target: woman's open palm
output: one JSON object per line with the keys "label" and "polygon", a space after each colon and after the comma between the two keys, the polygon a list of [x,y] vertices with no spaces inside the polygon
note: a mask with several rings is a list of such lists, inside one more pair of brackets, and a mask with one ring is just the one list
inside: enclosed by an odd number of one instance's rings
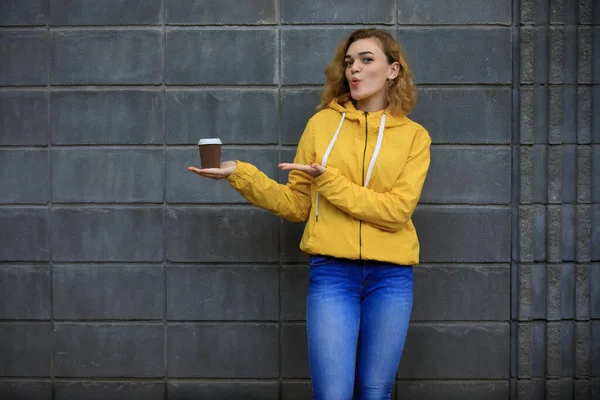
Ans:
{"label": "woman's open palm", "polygon": [[206,177],[217,180],[224,179],[230,176],[237,167],[237,161],[225,161],[220,164],[220,168],[209,168],[199,169],[192,166],[188,167],[188,170],[197,174],[201,176]]}
{"label": "woman's open palm", "polygon": [[296,170],[304,172],[310,175],[314,178],[317,177],[326,171],[326,167],[324,167],[316,163],[312,163],[311,165],[300,164],[294,163],[282,163],[277,166],[283,170]]}

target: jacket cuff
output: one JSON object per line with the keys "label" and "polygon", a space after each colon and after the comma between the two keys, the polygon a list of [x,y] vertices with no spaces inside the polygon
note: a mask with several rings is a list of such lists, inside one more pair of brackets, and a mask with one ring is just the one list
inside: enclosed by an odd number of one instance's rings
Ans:
{"label": "jacket cuff", "polygon": [[237,188],[241,186],[245,182],[252,178],[254,174],[253,166],[251,164],[237,160],[235,160],[237,165],[234,171],[226,178],[229,182],[232,187]]}
{"label": "jacket cuff", "polygon": [[317,190],[327,185],[337,178],[338,174],[339,176],[339,171],[335,168],[331,167],[327,167],[326,171],[314,179],[314,181],[316,185]]}

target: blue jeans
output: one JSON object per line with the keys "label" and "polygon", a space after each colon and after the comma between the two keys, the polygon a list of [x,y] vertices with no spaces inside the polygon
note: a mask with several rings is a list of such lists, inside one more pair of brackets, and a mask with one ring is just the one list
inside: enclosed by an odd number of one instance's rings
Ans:
{"label": "blue jeans", "polygon": [[310,262],[307,307],[307,331],[309,360],[314,400],[389,400],[404,345],[413,301],[413,267],[369,261],[340,259],[326,256],[310,256]]}

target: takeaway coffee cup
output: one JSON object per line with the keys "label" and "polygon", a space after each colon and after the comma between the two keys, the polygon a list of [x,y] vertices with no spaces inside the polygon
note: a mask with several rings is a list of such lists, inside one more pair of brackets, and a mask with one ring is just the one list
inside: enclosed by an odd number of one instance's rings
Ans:
{"label": "takeaway coffee cup", "polygon": [[205,139],[200,139],[198,143],[202,168],[220,168],[221,147],[222,143],[219,138],[207,138]]}

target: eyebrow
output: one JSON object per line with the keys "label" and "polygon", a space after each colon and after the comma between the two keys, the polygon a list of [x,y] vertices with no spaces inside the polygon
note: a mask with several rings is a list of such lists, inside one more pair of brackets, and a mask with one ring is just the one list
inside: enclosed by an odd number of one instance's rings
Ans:
{"label": "eyebrow", "polygon": [[[359,56],[367,54],[371,54],[374,55],[374,53],[369,51],[366,51],[358,53]],[[346,55],[345,58],[349,58],[351,57],[350,55]]]}

